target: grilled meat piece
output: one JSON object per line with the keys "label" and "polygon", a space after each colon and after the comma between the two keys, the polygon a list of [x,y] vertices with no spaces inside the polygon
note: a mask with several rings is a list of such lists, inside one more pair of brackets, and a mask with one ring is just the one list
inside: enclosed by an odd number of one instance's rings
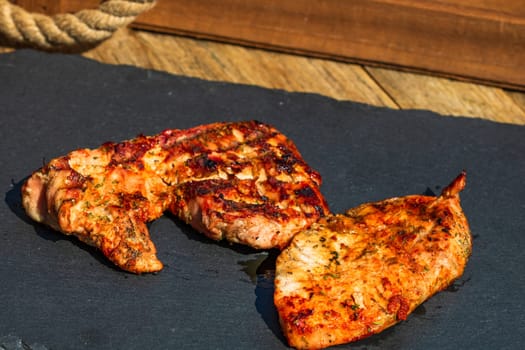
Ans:
{"label": "grilled meat piece", "polygon": [[300,349],[317,349],[358,340],[379,332],[406,318],[415,308],[437,292],[443,290],[462,274],[471,251],[471,236],[468,224],[460,205],[459,192],[465,187],[465,174],[461,173],[438,197],[415,195],[364,204],[349,210],[344,214],[326,216],[306,230],[295,235],[290,244],[277,258],[276,267],[274,302],[278,311],[282,328],[290,346]]}
{"label": "grilled meat piece", "polygon": [[136,273],[152,272],[162,270],[162,263],[157,259],[155,247],[150,239],[146,223],[159,217],[168,209],[198,230],[216,241],[223,238],[260,249],[283,248],[297,231],[306,227],[328,212],[328,207],[319,190],[321,179],[318,173],[307,165],[292,142],[273,127],[254,121],[233,123],[217,123],[199,126],[185,130],[167,130],[155,136],[142,136],[118,143],[107,143],[96,149],[80,149],[58,158],[33,173],[22,188],[23,204],[30,217],[68,235],[72,235],[102,250],[103,254],[122,269]]}
{"label": "grilled meat piece", "polygon": [[[248,245],[258,249],[283,248],[297,231],[309,225],[328,212],[328,207],[319,189],[321,182],[320,175],[314,171],[305,163],[294,144],[282,134],[267,126],[251,123],[237,124],[234,129],[229,125],[215,125],[178,143],[177,151],[193,157],[185,159],[183,169],[176,169],[178,173],[185,171],[185,175],[178,175],[183,179],[174,189],[175,199],[171,202],[170,211],[213,239],[228,239],[229,241]],[[176,178],[169,173],[166,178]]]}

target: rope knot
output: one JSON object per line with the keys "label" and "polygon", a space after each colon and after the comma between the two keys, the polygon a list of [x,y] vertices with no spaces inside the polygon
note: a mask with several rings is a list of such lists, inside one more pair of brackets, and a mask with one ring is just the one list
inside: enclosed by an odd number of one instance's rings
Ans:
{"label": "rope knot", "polygon": [[17,47],[28,47],[47,51],[80,50],[96,45],[112,36],[115,31],[133,22],[138,15],[151,9],[155,4],[156,0],[111,0],[103,1],[97,9],[85,9],[72,14],[59,14],[51,16],[35,13],[31,13],[20,7],[11,3],[7,0],[0,0],[0,37],[9,45]]}

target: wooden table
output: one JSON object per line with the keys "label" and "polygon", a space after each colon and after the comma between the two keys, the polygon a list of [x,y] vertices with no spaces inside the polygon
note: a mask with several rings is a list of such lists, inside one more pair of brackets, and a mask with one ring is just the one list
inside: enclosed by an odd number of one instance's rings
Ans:
{"label": "wooden table", "polygon": [[[105,63],[130,65],[209,80],[249,84],[289,91],[311,92],[342,100],[348,100],[397,109],[425,109],[449,116],[475,117],[501,122],[525,125],[525,94],[498,88],[394,70],[281,53],[172,35],[154,33],[135,29],[121,29],[113,37],[96,48],[84,53],[83,56]],[[9,48],[0,48],[0,52],[9,52]]]}

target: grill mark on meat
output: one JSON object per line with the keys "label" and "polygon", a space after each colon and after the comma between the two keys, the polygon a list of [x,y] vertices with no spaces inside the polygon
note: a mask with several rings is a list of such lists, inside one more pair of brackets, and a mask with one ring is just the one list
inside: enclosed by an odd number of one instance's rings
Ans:
{"label": "grill mark on meat", "polygon": [[278,257],[276,264],[274,302],[278,312],[284,334],[290,346],[299,349],[317,349],[357,340],[379,332],[407,318],[415,308],[436,293],[446,288],[463,273],[472,248],[472,239],[467,220],[461,209],[459,193],[465,186],[465,174],[461,173],[438,197],[424,196],[410,196],[388,199],[380,202],[363,204],[344,213],[321,218],[309,228],[297,233]]}
{"label": "grill mark on meat", "polygon": [[155,136],[140,135],[134,139],[117,143],[107,142],[97,149],[81,149],[53,160],[33,174],[23,187],[23,203],[29,216],[66,234],[74,235],[85,242],[99,247],[108,258],[123,269],[137,273],[158,271],[163,267],[155,254],[155,248],[149,237],[145,223],[161,216],[164,211],[169,210],[201,232],[213,239],[227,239],[233,242],[250,245],[258,249],[283,248],[295,233],[329,212],[327,204],[319,190],[321,179],[319,174],[308,166],[291,140],[271,126],[255,121],[233,123],[215,123],[184,130],[178,129],[166,130]]}

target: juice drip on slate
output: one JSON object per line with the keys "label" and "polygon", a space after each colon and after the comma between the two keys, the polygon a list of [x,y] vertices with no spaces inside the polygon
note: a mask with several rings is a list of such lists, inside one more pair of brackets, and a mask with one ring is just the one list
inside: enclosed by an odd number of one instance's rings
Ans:
{"label": "juice drip on slate", "polygon": [[273,287],[273,281],[275,273],[275,262],[279,252],[278,250],[271,250],[267,252],[263,252],[253,256],[248,260],[238,261],[238,265],[242,266],[242,271],[247,274],[251,282],[258,285],[260,283],[268,284],[269,282]]}

